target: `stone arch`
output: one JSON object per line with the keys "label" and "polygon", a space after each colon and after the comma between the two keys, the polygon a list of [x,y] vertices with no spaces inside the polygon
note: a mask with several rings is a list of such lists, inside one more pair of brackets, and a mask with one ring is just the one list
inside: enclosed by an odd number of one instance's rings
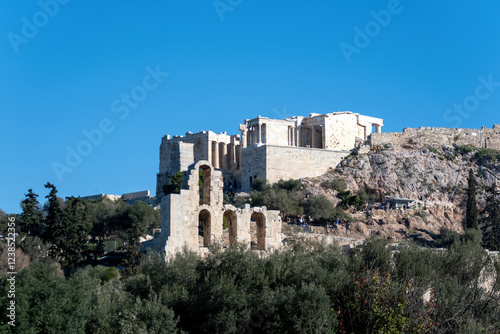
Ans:
{"label": "stone arch", "polygon": [[199,192],[200,204],[211,205],[211,194],[212,172],[213,168],[208,161],[201,161],[195,164],[195,171],[198,171],[199,178],[198,185]]}
{"label": "stone arch", "polygon": [[210,245],[211,241],[211,215],[210,211],[206,209],[202,209],[199,213],[198,216],[199,220],[198,227],[198,239],[200,247],[207,247]]}
{"label": "stone arch", "polygon": [[227,220],[228,237],[229,241],[229,245],[235,244],[237,241],[237,217],[236,213],[232,210],[229,209],[224,212],[223,219],[223,224],[225,220],[226,222]]}
{"label": "stone arch", "polygon": [[266,218],[263,212],[253,212],[251,216],[251,227],[254,221],[255,222],[256,230],[256,245],[258,250],[265,250],[266,248],[265,237],[266,239]]}

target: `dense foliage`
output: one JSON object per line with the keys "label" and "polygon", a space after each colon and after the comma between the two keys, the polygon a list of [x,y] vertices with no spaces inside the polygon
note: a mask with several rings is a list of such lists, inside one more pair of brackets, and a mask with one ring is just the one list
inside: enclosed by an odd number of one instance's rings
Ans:
{"label": "dense foliage", "polygon": [[[141,261],[134,275],[120,278],[116,268],[87,267],[65,278],[57,267],[49,263],[32,264],[18,275],[16,292],[17,310],[17,333],[243,333],[463,333],[494,332],[500,330],[498,277],[493,276],[492,291],[483,290],[481,286],[483,268],[491,269],[493,264],[477,242],[470,240],[457,241],[447,252],[408,247],[393,253],[382,239],[369,239],[363,247],[346,252],[339,251],[337,246],[327,246],[299,241],[286,250],[278,251],[263,257],[239,244],[223,251],[215,247],[205,259],[191,252],[180,253],[165,263],[159,254],[150,254]],[[0,314],[6,314],[6,294],[0,292]],[[0,289],[7,289],[8,284],[5,273],[0,275]],[[11,329],[3,320],[1,329],[8,334]]]}
{"label": "dense foliage", "polygon": [[[113,201],[106,198],[98,200],[84,200],[78,197],[68,197],[64,200],[58,197],[56,187],[48,182],[45,186],[49,191],[46,204],[42,207],[37,199],[38,195],[29,189],[25,199],[21,201],[22,212],[16,225],[20,234],[18,239],[23,240],[19,245],[32,261],[37,261],[47,255],[59,262],[67,275],[78,267],[88,264],[95,264],[104,254],[106,250],[106,242],[113,240],[114,244],[118,238],[118,246],[125,244],[124,252],[128,265],[132,266],[136,262],[139,238],[147,233],[152,233],[152,229],[159,227],[160,221],[159,210],[154,209],[143,202],[139,201],[129,206],[121,200]],[[1,211],[0,224],[4,227],[5,215]]]}
{"label": "dense foliage", "polygon": [[281,211],[285,217],[293,217],[305,215],[310,217],[317,222],[322,223],[336,219],[351,220],[350,216],[340,207],[336,207],[323,195],[309,195],[304,198],[304,193],[300,191],[304,187],[299,180],[281,180],[271,185],[267,184],[265,180],[257,178],[252,184],[251,203],[254,206],[265,206],[270,209]]}

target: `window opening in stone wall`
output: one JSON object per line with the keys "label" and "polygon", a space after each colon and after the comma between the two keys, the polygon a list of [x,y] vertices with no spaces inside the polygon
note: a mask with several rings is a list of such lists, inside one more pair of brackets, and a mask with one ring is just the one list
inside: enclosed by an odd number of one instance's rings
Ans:
{"label": "window opening in stone wall", "polygon": [[315,143],[314,143],[313,147],[318,148],[323,148],[323,127],[320,125],[314,128],[315,133],[313,138],[315,139]]}
{"label": "window opening in stone wall", "polygon": [[259,212],[254,212],[251,216],[250,228],[251,236],[251,249],[265,250],[265,242],[266,230],[265,217],[263,213]]}
{"label": "window opening in stone wall", "polygon": [[211,216],[209,211],[205,209],[204,209],[200,211],[199,215],[198,238],[199,243],[200,247],[207,247],[210,245],[211,239]]}
{"label": "window opening in stone wall", "polygon": [[200,205],[203,204],[210,205],[211,200],[210,199],[210,193],[211,175],[211,171],[210,167],[206,165],[202,165],[199,169],[199,199]]}
{"label": "window opening in stone wall", "polygon": [[236,243],[237,239],[237,217],[235,212],[231,210],[228,210],[224,212],[223,219],[223,240],[225,245],[231,245]]}

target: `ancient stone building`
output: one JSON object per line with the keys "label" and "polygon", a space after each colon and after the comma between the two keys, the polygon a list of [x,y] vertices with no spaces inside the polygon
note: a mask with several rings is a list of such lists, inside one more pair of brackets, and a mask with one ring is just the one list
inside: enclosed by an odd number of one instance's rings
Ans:
{"label": "ancient stone building", "polygon": [[[248,191],[253,180],[260,177],[272,183],[282,179],[293,179],[320,175],[333,168],[354,148],[365,143],[372,131],[380,132],[383,120],[348,112],[339,112],[322,115],[312,114],[308,117],[293,117],[282,120],[259,117],[245,121],[239,127],[240,135],[230,135],[205,131],[172,137],[164,136],[160,146],[160,164],[157,179],[157,198],[161,203],[161,233],[147,244],[169,256],[185,247],[202,253],[208,250],[208,245],[215,242],[227,245],[237,242],[244,243],[261,250],[270,250],[281,246],[281,219],[278,211],[246,205],[241,208],[223,204],[223,193],[239,190]],[[175,179],[182,179],[180,194],[170,193]]]}
{"label": "ancient stone building", "polygon": [[248,191],[254,178],[262,178],[271,183],[277,182],[281,179],[285,180],[319,176],[338,165],[343,157],[349,154],[351,150],[363,144],[372,133],[372,129],[379,133],[383,124],[383,120],[350,112],[336,112],[327,114],[312,114],[308,117],[295,116],[282,120],[271,119],[264,117],[258,117],[244,122],[239,128],[241,133],[241,171],[239,175],[242,191]]}
{"label": "ancient stone building", "polygon": [[281,226],[281,218],[278,211],[268,210],[264,207],[251,207],[247,204],[242,208],[237,208],[231,205],[223,205],[223,181],[222,172],[214,168],[209,161],[203,160],[188,165],[186,170],[182,170],[182,188],[179,193],[166,194],[162,197],[161,206],[161,233],[152,240],[148,242],[147,247],[154,248],[168,256],[176,253],[185,248],[196,252],[207,253],[209,244],[216,243],[225,246],[235,243],[247,244],[254,249],[269,251],[280,247],[282,243]]}
{"label": "ancient stone building", "polygon": [[307,117],[296,116],[281,120],[258,116],[257,118],[245,120],[239,127],[240,135],[228,135],[224,132],[219,134],[209,131],[204,131],[197,133],[188,133],[184,136],[163,137],[160,149],[160,166],[157,178],[157,197],[163,197],[163,187],[171,183],[172,176],[178,172],[186,170],[188,165],[203,160],[209,161],[214,168],[223,174],[225,188],[232,187],[249,192],[252,181],[260,177],[271,183],[281,180],[319,176],[335,166],[356,147],[365,143],[372,132],[380,133],[384,120],[348,112],[336,112],[327,114],[311,114]]}

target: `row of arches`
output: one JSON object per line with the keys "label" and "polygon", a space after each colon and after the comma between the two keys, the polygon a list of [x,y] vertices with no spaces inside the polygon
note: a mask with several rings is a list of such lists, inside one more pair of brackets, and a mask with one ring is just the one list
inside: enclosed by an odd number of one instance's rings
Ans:
{"label": "row of arches", "polygon": [[[253,212],[250,221],[250,245],[252,249],[265,250],[266,223],[264,214],[260,212]],[[238,218],[235,212],[231,210],[225,210],[223,217],[223,231],[222,240],[224,245],[228,246],[238,242],[238,225],[243,222],[238,222]],[[199,245],[201,247],[208,247],[213,242],[211,230],[212,230],[212,219],[210,211],[206,209],[202,209],[199,213],[198,235]]]}

